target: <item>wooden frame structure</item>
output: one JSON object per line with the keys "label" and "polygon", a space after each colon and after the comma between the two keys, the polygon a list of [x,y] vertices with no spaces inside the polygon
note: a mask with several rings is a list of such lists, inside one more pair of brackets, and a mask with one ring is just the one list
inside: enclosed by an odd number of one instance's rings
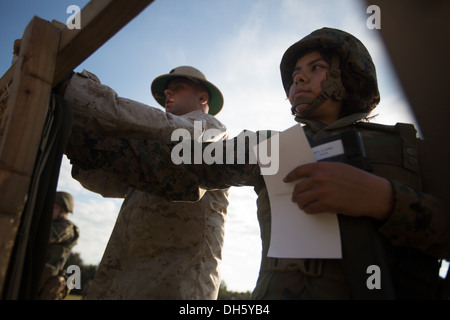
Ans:
{"label": "wooden frame structure", "polygon": [[26,28],[22,40],[21,49],[18,61],[0,78],[0,90],[7,88],[9,95],[0,126],[0,193],[4,201],[0,201],[0,295],[3,292],[8,268],[23,210],[27,201],[28,193],[49,104],[51,88],[60,82],[67,75],[149,5],[154,0],[91,0],[81,11],[81,29],[58,28],[54,22],[53,24],[35,16]]}

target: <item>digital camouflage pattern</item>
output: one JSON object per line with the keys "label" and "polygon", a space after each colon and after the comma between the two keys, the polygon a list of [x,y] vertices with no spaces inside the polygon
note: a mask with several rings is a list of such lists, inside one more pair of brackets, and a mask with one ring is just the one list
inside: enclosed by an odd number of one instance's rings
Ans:
{"label": "digital camouflage pattern", "polygon": [[76,225],[66,218],[58,218],[52,222],[49,243],[47,250],[46,262],[42,276],[39,294],[39,299],[46,300],[58,300],[63,299],[67,292],[65,273],[63,269],[64,266],[71,253],[72,249],[76,244],[79,237],[79,230]]}
{"label": "digital camouflage pattern", "polygon": [[49,244],[47,258],[47,262],[53,266],[55,270],[59,271],[63,269],[64,265],[68,258],[71,252],[72,248],[76,245],[79,234],[79,228],[68,219],[64,218],[59,218],[52,222]]}
{"label": "digital camouflage pattern", "polygon": [[[187,202],[171,202],[161,196],[161,192],[150,193],[146,189],[135,190],[134,176],[130,175],[130,180],[124,183],[113,173],[81,165],[73,167],[72,174],[85,187],[106,197],[114,197],[125,198],[119,213],[112,233],[95,277],[87,292],[86,299],[217,299],[220,282],[219,266],[222,256],[225,220],[228,203],[228,189],[202,192],[203,198],[193,203]],[[119,96],[110,88],[101,84],[97,77],[91,73],[84,71],[73,77],[67,89],[65,97],[74,114],[73,137],[92,134],[107,137],[132,137],[136,138],[149,137],[169,142],[173,131],[180,128],[188,131],[192,136],[194,132],[194,121],[200,121],[202,126],[201,138],[207,141],[219,140],[226,137],[226,127],[212,116],[199,111],[192,112],[183,116],[177,116]],[[153,153],[154,160],[160,169],[171,163],[171,159],[161,158]],[[169,186],[170,177],[159,176],[155,183]],[[206,136],[206,129],[216,128],[219,133],[216,137]],[[172,190],[175,199],[179,199],[184,192],[184,188]],[[118,163],[122,170],[130,172],[137,169],[131,166]],[[120,146],[103,146],[107,149],[119,151]],[[68,145],[67,154],[79,153]],[[200,198],[199,190],[193,197]]]}
{"label": "digital camouflage pattern", "polygon": [[[201,193],[199,189],[218,188],[248,185],[254,187],[258,197],[258,219],[260,224],[263,250],[260,275],[252,297],[256,299],[308,298],[321,299],[347,299],[352,297],[340,260],[271,259],[267,257],[270,235],[271,216],[269,198],[258,166],[250,164],[174,165],[170,160],[171,146],[158,141],[142,140],[127,140],[78,135],[72,136],[70,143],[72,152],[68,155],[73,163],[85,167],[101,168],[120,176],[123,182],[133,181],[135,187],[150,192],[162,192],[172,199],[195,201]],[[426,167],[422,168],[416,173],[404,167],[403,140],[394,134],[391,127],[379,125],[370,125],[356,121],[365,118],[366,114],[356,114],[339,120],[328,126],[311,121],[305,127],[305,132],[310,139],[321,139],[343,131],[356,129],[362,133],[366,149],[376,174],[391,179],[395,192],[395,203],[392,216],[384,223],[377,226],[380,238],[388,240],[387,249],[393,256],[391,264],[395,263],[396,248],[404,247],[413,248],[436,258],[450,258],[449,215],[434,197],[409,185],[420,171],[420,177],[426,186]],[[387,152],[380,154],[376,142],[390,141],[392,135],[394,144],[381,146]],[[413,158],[425,161],[421,149],[415,148],[418,156]],[[391,157],[392,151],[400,161],[384,158],[383,154]],[[433,278],[437,280],[439,270],[435,268]],[[344,245],[344,257],[348,254]],[[358,244],[358,238],[353,241]]]}

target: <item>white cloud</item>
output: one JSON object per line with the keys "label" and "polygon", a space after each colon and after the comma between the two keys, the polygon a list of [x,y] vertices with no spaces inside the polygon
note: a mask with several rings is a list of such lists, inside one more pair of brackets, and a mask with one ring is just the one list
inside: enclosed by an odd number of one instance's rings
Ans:
{"label": "white cloud", "polygon": [[410,123],[414,124],[418,132],[419,137],[422,137],[422,134],[420,130],[420,127],[410,105],[407,100],[404,96],[401,91],[397,91],[399,92],[389,94],[383,97],[379,106],[376,107],[372,113],[372,115],[378,115],[371,121],[373,122],[390,125],[396,124],[397,122]]}
{"label": "white cloud", "polygon": [[71,167],[70,162],[66,156],[64,154],[62,161],[59,178],[58,183],[58,190],[62,191],[66,191],[69,192],[74,195],[80,192],[84,192],[85,190],[78,181],[74,180],[71,175]]}
{"label": "white cloud", "polygon": [[99,195],[83,188],[80,183],[71,177],[71,166],[69,160],[64,155],[61,167],[57,190],[71,193],[75,200],[74,211],[69,217],[80,229],[80,237],[77,244],[72,251],[78,252],[83,260],[85,264],[98,264],[108,241],[121,205],[122,199],[106,199]]}
{"label": "white cloud", "polygon": [[80,252],[81,257],[86,264],[97,264],[99,263],[114,226],[120,207],[122,201],[110,199],[103,199],[96,196],[92,195],[90,199],[86,201],[79,198],[75,197],[75,207],[74,214],[69,218],[80,228],[80,237],[77,246],[72,250],[75,252]]}
{"label": "white cloud", "polygon": [[261,242],[259,229],[259,225],[257,219],[256,195],[252,187],[234,187],[230,189],[230,206],[228,207],[227,220],[225,227],[225,241],[222,255],[223,259],[221,266],[221,274],[229,289],[236,291],[243,291],[252,290],[255,285],[258,276],[261,256]]}

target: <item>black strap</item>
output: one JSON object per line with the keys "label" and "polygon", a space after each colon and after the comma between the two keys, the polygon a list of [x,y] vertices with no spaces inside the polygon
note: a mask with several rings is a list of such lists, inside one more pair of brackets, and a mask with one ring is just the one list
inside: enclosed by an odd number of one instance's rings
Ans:
{"label": "black strap", "polygon": [[[371,300],[374,299],[395,299],[395,292],[392,280],[391,271],[386,253],[387,252],[384,242],[385,241],[377,231],[373,222],[370,218],[362,217],[358,218],[342,215],[338,215],[343,251],[343,257],[341,260],[342,267],[353,299]],[[372,274],[368,269],[371,265],[379,267],[380,273],[380,288],[369,288],[367,281]]]}
{"label": "black strap", "polygon": [[72,120],[72,113],[60,96],[52,95],[51,101],[38,155],[35,164],[27,200],[22,217],[7,273],[5,288],[3,292],[3,299],[36,299],[42,272],[44,268],[52,218],[52,213],[62,157],[71,128]]}

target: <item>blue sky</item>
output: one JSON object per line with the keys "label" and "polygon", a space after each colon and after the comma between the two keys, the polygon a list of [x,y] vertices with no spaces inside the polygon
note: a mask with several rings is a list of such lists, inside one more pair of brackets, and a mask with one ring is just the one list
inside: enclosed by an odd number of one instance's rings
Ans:
{"label": "blue sky", "polygon": [[[316,29],[326,26],[342,29],[355,35],[365,44],[371,53],[377,69],[382,104],[373,112],[379,115],[374,122],[390,124],[397,122],[414,122],[414,117],[410,114],[408,104],[397,81],[382,43],[378,30],[367,29],[366,22],[368,16],[365,2],[354,0],[189,0],[156,0],[151,5],[83,63],[75,71],[86,69],[96,74],[103,83],[113,88],[121,96],[160,108],[150,94],[149,87],[154,78],[180,65],[191,65],[201,70],[209,80],[221,89],[225,99],[224,109],[217,116],[229,129],[232,137],[244,129],[255,130],[265,129],[284,130],[295,124],[290,112],[281,83],[279,65],[282,54],[292,44]],[[252,189],[246,188],[232,188],[226,228],[226,239],[223,254],[222,272],[223,278],[231,290],[252,290],[258,274],[261,248],[256,213],[256,197]],[[81,230],[81,237],[74,251],[79,252],[85,263],[99,263],[121,204],[121,199],[106,199],[85,190],[70,177],[70,166],[64,158],[58,189],[72,192],[76,201],[74,220]],[[77,5],[82,8],[88,1],[72,0],[21,0],[9,1],[1,0],[0,5],[0,74],[4,73],[10,66],[14,39],[20,38],[30,19],[35,15],[48,20],[55,19],[65,23],[70,14],[65,12],[69,5]]]}

